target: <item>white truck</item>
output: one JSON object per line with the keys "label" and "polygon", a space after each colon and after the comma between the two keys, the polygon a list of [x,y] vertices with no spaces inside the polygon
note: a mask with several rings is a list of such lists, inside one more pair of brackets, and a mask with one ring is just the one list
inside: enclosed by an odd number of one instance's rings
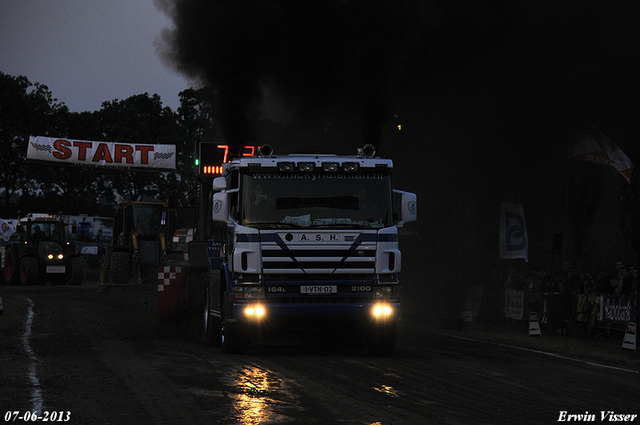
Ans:
{"label": "white truck", "polygon": [[375,149],[370,144],[358,150],[358,155],[344,156],[319,154],[275,155],[270,147],[266,145],[256,150],[255,155],[237,158],[222,165],[223,174],[209,181],[210,194],[203,198],[213,222],[198,231],[201,240],[206,239],[209,265],[204,306],[203,336],[208,345],[221,344],[224,353],[241,353],[246,351],[256,330],[267,323],[279,327],[308,322],[318,324],[337,323],[341,326],[361,326],[366,335],[369,354],[377,356],[392,356],[395,347],[396,327],[399,316],[401,287],[398,274],[401,270],[401,255],[398,245],[398,228],[417,219],[416,194],[392,190],[393,161],[375,157]]}

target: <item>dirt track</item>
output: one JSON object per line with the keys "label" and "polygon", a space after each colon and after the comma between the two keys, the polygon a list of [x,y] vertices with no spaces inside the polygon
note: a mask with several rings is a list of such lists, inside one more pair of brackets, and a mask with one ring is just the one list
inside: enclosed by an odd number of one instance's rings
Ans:
{"label": "dirt track", "polygon": [[[184,326],[157,331],[155,292],[152,288],[130,292],[98,292],[96,285],[77,286],[0,287],[4,308],[0,326],[4,337],[0,343],[0,414],[33,410],[70,412],[70,423],[93,424],[262,424],[434,424],[555,423],[563,411],[574,413],[609,411],[632,414],[640,413],[637,371],[596,365],[511,348],[401,328],[398,352],[392,359],[370,358],[359,338],[338,340],[299,335],[297,339],[289,335],[275,342],[261,341],[244,356],[226,356],[195,341],[196,331]],[[29,333],[29,311],[33,311]]]}

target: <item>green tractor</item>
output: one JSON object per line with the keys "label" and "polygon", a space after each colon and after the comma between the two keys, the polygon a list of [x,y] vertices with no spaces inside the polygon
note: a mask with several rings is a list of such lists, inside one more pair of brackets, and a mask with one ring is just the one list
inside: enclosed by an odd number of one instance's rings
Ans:
{"label": "green tractor", "polygon": [[3,270],[6,283],[10,285],[31,285],[46,281],[56,284],[65,284],[78,285],[82,284],[84,273],[84,260],[76,251],[75,246],[67,239],[66,225],[60,217],[47,214],[35,214],[31,213],[20,219],[15,232],[11,236],[5,247],[3,259]]}
{"label": "green tractor", "polygon": [[125,201],[117,206],[114,219],[113,240],[112,245],[105,248],[102,253],[100,263],[100,283],[128,284],[131,280],[135,283],[156,283],[158,266],[166,264],[167,248],[165,236],[168,207],[166,203]]}

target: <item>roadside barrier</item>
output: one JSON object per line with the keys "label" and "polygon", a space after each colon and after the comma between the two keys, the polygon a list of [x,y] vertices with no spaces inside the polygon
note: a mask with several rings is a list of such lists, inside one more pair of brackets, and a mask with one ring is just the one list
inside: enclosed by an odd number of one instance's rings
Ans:
{"label": "roadside barrier", "polygon": [[541,332],[539,322],[538,320],[537,313],[532,311],[531,313],[530,311],[529,330],[529,336],[537,336],[541,337]]}
{"label": "roadside barrier", "polygon": [[186,304],[187,294],[185,280],[186,268],[179,266],[158,266],[158,292],[157,303],[158,323],[160,326],[168,324],[175,313]]}
{"label": "roadside barrier", "polygon": [[636,322],[628,322],[627,325],[622,345],[622,349],[630,349],[636,351]]}

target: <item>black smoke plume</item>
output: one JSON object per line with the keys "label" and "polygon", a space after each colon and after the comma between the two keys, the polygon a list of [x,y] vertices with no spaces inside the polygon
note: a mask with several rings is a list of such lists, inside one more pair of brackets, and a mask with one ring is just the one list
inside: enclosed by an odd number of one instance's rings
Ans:
{"label": "black smoke plume", "polygon": [[[165,34],[165,54],[179,71],[217,89],[221,123],[230,144],[272,143],[278,153],[319,148],[346,154],[364,142],[376,144],[381,155],[394,159],[394,183],[400,188],[417,193],[421,207],[414,234],[403,239],[403,290],[408,301],[403,308],[408,313],[414,301],[416,314],[460,316],[468,284],[488,285],[499,305],[501,284],[492,280],[489,268],[497,264],[498,205],[506,188],[520,192],[528,223],[530,266],[550,270],[547,236],[562,232],[567,168],[567,135],[577,123],[589,122],[599,128],[637,164],[640,160],[640,24],[640,2],[595,0],[539,2],[511,0],[321,0],[158,0],[176,25]],[[387,120],[398,114],[403,130],[391,132]],[[272,134],[283,135],[276,144],[268,139]],[[500,307],[487,309],[500,315]]]}
{"label": "black smoke plume", "polygon": [[216,89],[220,123],[229,144],[240,145],[255,140],[256,118],[260,116],[259,106],[275,101],[286,104],[287,116],[280,120],[286,125],[293,120],[305,124],[308,132],[322,133],[332,126],[350,127],[362,142],[380,143],[382,126],[387,118],[387,104],[402,48],[406,43],[406,27],[396,2],[337,0],[310,1],[288,0],[164,0],[160,6],[169,14],[175,26],[164,34],[165,55],[180,72]]}

